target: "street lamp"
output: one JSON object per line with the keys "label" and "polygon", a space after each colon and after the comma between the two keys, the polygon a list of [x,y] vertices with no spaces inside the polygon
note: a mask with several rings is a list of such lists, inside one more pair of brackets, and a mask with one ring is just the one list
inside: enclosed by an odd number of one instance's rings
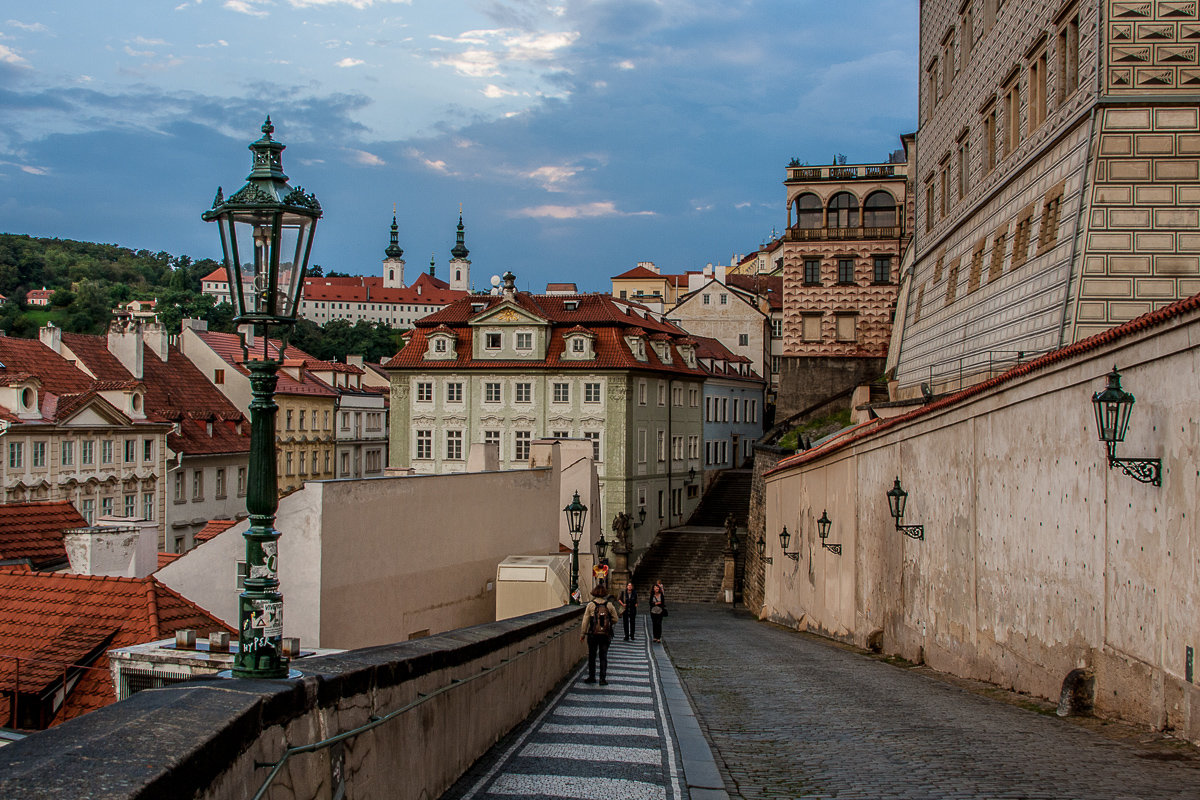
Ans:
{"label": "street lamp", "polygon": [[757,550],[761,561],[767,564],[773,564],[773,558],[765,556],[766,548],[766,544],[765,537],[760,535],[759,539],[757,541]]}
{"label": "street lamp", "polygon": [[788,552],[788,545],[792,536],[784,525],[779,535],[782,550],[784,555],[795,561],[799,561],[799,550],[792,552]]}
{"label": "street lamp", "polygon": [[299,187],[291,189],[282,170],[281,153],[285,146],[270,137],[274,129],[269,116],[261,128],[263,136],[248,146],[253,153],[252,170],[244,187],[226,198],[219,187],[211,208],[201,215],[204,220],[218,223],[236,325],[251,325],[261,333],[262,353],[257,359],[248,355],[243,365],[249,370],[252,398],[250,405],[251,441],[246,503],[251,527],[244,533],[247,575],[239,601],[239,649],[231,672],[235,678],[281,678],[289,676],[288,661],[282,650],[283,602],[278,580],[278,531],[274,527],[277,502],[274,390],[283,353],[272,354],[268,345],[270,328],[290,329],[294,323],[318,218],[323,214],[318,200]]}
{"label": "street lamp", "polygon": [[1103,391],[1095,393],[1092,398],[1096,417],[1099,439],[1106,443],[1109,469],[1116,465],[1126,474],[1141,482],[1161,487],[1161,459],[1138,459],[1118,458],[1115,453],[1116,444],[1124,441],[1135,399],[1133,395],[1124,391],[1120,384],[1120,376],[1115,366],[1108,376],[1108,384]]}
{"label": "street lamp", "polygon": [[831,544],[827,542],[830,532],[832,522],[827,515],[827,511],[823,510],[821,518],[817,520],[818,532],[822,547],[829,550],[837,555],[842,555],[842,544]]}
{"label": "street lamp", "polygon": [[579,604],[578,592],[579,562],[578,564],[579,543],[583,530],[588,507],[580,503],[579,493],[576,491],[572,502],[563,509],[567,519],[568,530],[573,543],[570,601],[571,604]]}
{"label": "street lamp", "polygon": [[695,467],[689,467],[688,474],[688,478],[687,482],[689,485],[694,482],[696,473]]}
{"label": "street lamp", "polygon": [[644,505],[639,507],[638,514],[638,522],[633,525],[634,528],[640,527],[644,524],[647,514],[646,508]]}
{"label": "street lamp", "polygon": [[600,561],[602,562],[606,559],[608,548],[610,543],[605,539],[603,533],[602,533],[600,538],[595,543],[597,554]]}
{"label": "street lamp", "polygon": [[894,487],[886,493],[888,500],[890,514],[894,518],[896,530],[913,539],[924,540],[924,530],[923,525],[904,525],[902,521],[904,514],[908,493],[902,488],[900,479],[897,475],[894,482]]}

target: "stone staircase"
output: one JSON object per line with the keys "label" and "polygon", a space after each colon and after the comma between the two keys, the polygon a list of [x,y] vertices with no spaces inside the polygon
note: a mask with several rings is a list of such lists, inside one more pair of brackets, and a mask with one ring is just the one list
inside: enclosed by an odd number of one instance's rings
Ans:
{"label": "stone staircase", "polygon": [[722,472],[704,494],[699,505],[688,521],[689,526],[724,527],[726,515],[732,511],[738,527],[744,530],[747,526],[747,520],[750,502],[753,470],[729,470]]}

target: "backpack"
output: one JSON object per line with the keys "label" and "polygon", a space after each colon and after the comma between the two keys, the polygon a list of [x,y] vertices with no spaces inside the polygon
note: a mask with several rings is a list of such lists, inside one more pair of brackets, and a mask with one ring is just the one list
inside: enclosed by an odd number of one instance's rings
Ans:
{"label": "backpack", "polygon": [[589,633],[596,635],[613,636],[613,621],[607,607],[607,601],[599,602],[593,600],[593,616],[591,620]]}

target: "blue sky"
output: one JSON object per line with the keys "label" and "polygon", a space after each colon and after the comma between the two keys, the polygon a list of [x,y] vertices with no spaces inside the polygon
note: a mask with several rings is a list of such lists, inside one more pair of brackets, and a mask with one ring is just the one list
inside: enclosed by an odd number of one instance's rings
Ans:
{"label": "blue sky", "polygon": [[291,181],[318,195],[325,210],[312,259],[329,269],[377,275],[395,204],[409,280],[434,257],[443,278],[462,202],[475,286],[487,289],[489,276],[512,269],[522,289],[542,291],[547,281],[575,281],[582,290],[607,290],[609,278],[646,259],[673,273],[751,251],[786,222],[782,182],[789,159],[826,164],[839,152],[852,161],[882,161],[916,125],[916,3],[911,0],[330,0],[125,0],[119,3],[5,0],[0,6],[0,231],[89,240],[201,257],[219,257],[218,233],[199,219],[219,186],[236,190],[249,170],[248,144],[269,112]]}

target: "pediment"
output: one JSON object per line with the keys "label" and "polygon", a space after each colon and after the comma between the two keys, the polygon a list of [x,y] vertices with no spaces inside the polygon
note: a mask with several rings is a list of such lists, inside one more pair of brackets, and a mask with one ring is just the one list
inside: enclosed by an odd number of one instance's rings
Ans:
{"label": "pediment", "polygon": [[492,325],[498,324],[511,325],[548,325],[548,320],[532,313],[510,301],[506,301],[486,311],[482,312],[470,321],[469,325],[476,326],[485,324]]}
{"label": "pediment", "polygon": [[130,422],[126,417],[101,398],[94,398],[75,410],[67,417],[59,422],[63,427],[127,426]]}
{"label": "pediment", "polygon": [[414,424],[427,424],[431,425],[438,421],[436,417],[429,415],[419,415],[411,418],[411,422]]}

